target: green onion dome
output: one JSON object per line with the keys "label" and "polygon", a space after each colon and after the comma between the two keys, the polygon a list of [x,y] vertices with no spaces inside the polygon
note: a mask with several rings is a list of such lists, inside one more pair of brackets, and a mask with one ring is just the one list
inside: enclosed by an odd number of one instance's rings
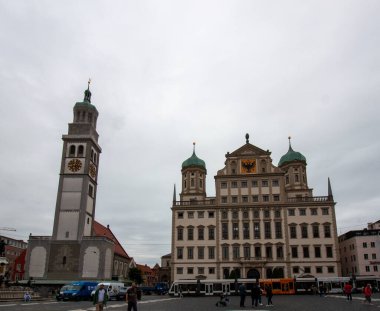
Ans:
{"label": "green onion dome", "polygon": [[289,139],[289,149],[287,153],[286,154],[282,156],[278,164],[279,167],[285,164],[295,161],[299,161],[304,162],[305,165],[306,163],[306,158],[299,152],[294,151],[291,146],[290,141],[290,136]]}
{"label": "green onion dome", "polygon": [[195,151],[195,143],[193,143],[194,147],[193,153],[191,157],[186,160],[182,163],[182,169],[190,167],[195,167],[193,166],[201,167],[205,169],[206,169],[206,166],[204,161],[196,156]]}

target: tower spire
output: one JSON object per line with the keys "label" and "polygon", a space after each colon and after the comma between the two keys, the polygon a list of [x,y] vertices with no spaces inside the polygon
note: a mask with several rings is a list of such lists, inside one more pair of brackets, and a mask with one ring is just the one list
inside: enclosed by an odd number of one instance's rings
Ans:
{"label": "tower spire", "polygon": [[84,101],[85,102],[91,103],[91,93],[89,88],[90,86],[91,80],[89,77],[88,83],[88,87],[86,91],[85,89],[85,93],[84,91],[85,94]]}
{"label": "tower spire", "polygon": [[250,143],[249,142],[249,135],[247,132],[245,136],[246,140],[246,144]]}
{"label": "tower spire", "polygon": [[173,195],[173,203],[176,202],[176,184],[174,184]]}
{"label": "tower spire", "polygon": [[333,199],[332,187],[331,186],[330,179],[328,176],[328,196],[330,200],[330,198]]}
{"label": "tower spire", "polygon": [[193,142],[193,154],[195,154],[195,146],[196,142]]}
{"label": "tower spire", "polygon": [[291,141],[291,136],[288,136],[289,144],[289,150],[292,150]]}

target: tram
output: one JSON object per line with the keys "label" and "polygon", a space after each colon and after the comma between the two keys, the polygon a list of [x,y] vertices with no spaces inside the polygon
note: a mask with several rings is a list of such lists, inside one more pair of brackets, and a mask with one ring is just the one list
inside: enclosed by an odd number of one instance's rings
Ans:
{"label": "tram", "polygon": [[[210,280],[212,279],[196,280],[193,279],[189,280],[179,280],[173,282],[169,290],[169,295],[176,296],[207,296],[224,294],[231,295],[237,295],[240,284],[244,284],[248,294],[251,291],[253,284],[257,283],[257,279],[226,279]],[[269,285],[272,289],[273,294],[295,294],[294,278],[283,278],[281,279],[260,279],[259,281],[260,287],[264,290]]]}

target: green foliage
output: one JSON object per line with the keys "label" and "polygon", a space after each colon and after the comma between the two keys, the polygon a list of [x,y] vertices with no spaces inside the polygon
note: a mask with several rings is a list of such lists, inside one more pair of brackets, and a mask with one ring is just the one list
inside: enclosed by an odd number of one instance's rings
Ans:
{"label": "green foliage", "polygon": [[141,284],[143,280],[142,279],[142,271],[137,268],[131,268],[129,271],[128,275],[129,279],[133,281],[138,284]]}

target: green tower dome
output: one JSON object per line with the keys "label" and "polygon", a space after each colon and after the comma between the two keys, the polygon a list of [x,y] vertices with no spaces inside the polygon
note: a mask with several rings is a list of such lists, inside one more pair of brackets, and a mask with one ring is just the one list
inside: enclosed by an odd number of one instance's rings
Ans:
{"label": "green tower dome", "polygon": [[306,165],[306,158],[299,152],[294,151],[291,146],[290,140],[290,136],[289,138],[289,149],[287,153],[281,157],[281,158],[278,164],[279,167],[287,163],[295,161],[300,161],[305,163]]}
{"label": "green tower dome", "polygon": [[205,169],[206,169],[206,166],[204,161],[196,156],[195,151],[195,143],[193,143],[194,147],[192,156],[186,160],[182,163],[182,169],[189,167],[195,166],[202,167]]}

